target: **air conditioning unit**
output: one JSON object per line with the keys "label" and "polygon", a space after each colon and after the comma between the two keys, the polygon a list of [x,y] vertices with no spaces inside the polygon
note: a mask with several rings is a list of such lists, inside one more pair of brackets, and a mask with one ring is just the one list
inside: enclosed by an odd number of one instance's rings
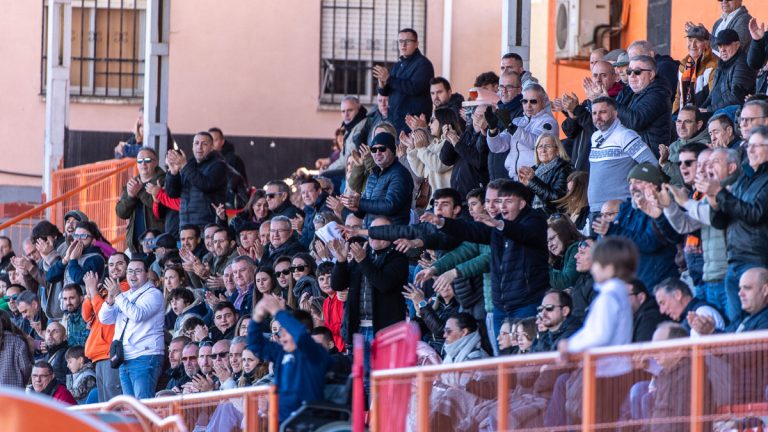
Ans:
{"label": "air conditioning unit", "polygon": [[588,57],[592,47],[595,43],[595,30],[601,27],[606,27],[610,25],[610,0],[556,0],[556,58],[561,59],[567,58]]}

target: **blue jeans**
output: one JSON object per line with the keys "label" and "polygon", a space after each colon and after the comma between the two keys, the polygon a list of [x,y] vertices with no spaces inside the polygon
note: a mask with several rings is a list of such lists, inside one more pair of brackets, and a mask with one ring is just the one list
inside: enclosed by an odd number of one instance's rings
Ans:
{"label": "blue jeans", "polygon": [[709,282],[704,282],[697,287],[697,296],[718,308],[721,313],[725,313],[726,309],[727,301],[725,287],[725,283],[722,279],[721,281]]}
{"label": "blue jeans", "polygon": [[729,322],[733,322],[738,321],[742,313],[740,300],[738,295],[739,289],[739,281],[742,275],[748,270],[758,266],[757,264],[747,263],[729,263],[725,279],[726,306],[725,311]]}
{"label": "blue jeans", "polygon": [[[493,326],[494,334],[497,335],[500,333],[500,329],[505,319],[516,320],[536,316],[538,304],[531,304],[522,306],[508,312],[494,306],[493,317]],[[496,345],[499,343],[495,340],[492,342]]]}
{"label": "blue jeans", "polygon": [[164,355],[148,355],[125,361],[119,368],[119,376],[124,395],[133,396],[139,399],[155,397],[155,391],[159,377],[161,373],[164,360]]}

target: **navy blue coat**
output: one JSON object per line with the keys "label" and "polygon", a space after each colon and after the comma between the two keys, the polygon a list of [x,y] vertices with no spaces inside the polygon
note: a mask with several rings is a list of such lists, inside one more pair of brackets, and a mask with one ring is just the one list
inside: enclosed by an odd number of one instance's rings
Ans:
{"label": "navy blue coat", "polygon": [[389,109],[388,116],[398,131],[409,130],[405,122],[405,116],[410,114],[416,116],[423,114],[428,119],[432,111],[432,101],[430,97],[430,80],[435,77],[432,62],[417,49],[409,58],[401,57],[391,70],[385,87],[378,89],[378,93],[384,96],[389,96]]}
{"label": "navy blue coat", "polygon": [[442,146],[439,157],[443,164],[453,167],[450,182],[451,188],[456,189],[463,198],[469,191],[476,188],[483,188],[488,182],[488,174],[487,157],[488,149],[487,145],[478,147],[477,140],[485,141],[485,137],[480,133],[474,131],[471,125],[467,125],[467,129],[462,134],[458,143],[454,146],[447,142]]}
{"label": "navy blue coat", "polygon": [[669,144],[671,140],[672,122],[670,114],[673,110],[669,92],[662,80],[657,79],[652,82],[644,89],[637,93],[628,92],[626,97],[620,97],[616,100],[619,105],[619,118],[624,126],[637,132],[658,159],[659,155],[659,144]]}
{"label": "navy blue coat", "polygon": [[359,217],[364,217],[365,227],[369,227],[375,216],[388,216],[392,225],[407,225],[410,221],[410,212],[413,190],[413,180],[408,170],[396,159],[391,165],[382,170],[378,166],[373,169],[367,181],[365,189],[360,200],[356,214]]}
{"label": "navy blue coat", "polygon": [[610,226],[607,235],[625,237],[633,241],[637,247],[640,255],[640,261],[638,265],[637,276],[650,290],[660,282],[668,277],[680,277],[675,260],[677,249],[676,244],[682,241],[683,237],[671,228],[663,215],[655,220],[638,209],[633,208],[629,199],[621,205],[616,219]]}
{"label": "navy blue coat", "polygon": [[328,196],[327,192],[321,192],[321,194],[312,206],[304,206],[304,221],[301,234],[301,242],[305,247],[309,248],[315,234],[314,217],[318,214],[329,210],[325,203]]}
{"label": "navy blue coat", "polygon": [[526,206],[514,221],[504,221],[504,227],[501,231],[480,223],[446,219],[442,231],[466,241],[491,245],[491,276],[492,300],[495,308],[510,312],[525,306],[540,303],[549,285],[549,277],[548,250],[546,242],[547,234],[547,222],[545,213]]}
{"label": "navy blue coat", "polygon": [[189,159],[184,167],[175,175],[167,173],[165,183],[165,189],[168,196],[172,198],[180,198],[179,222],[180,226],[191,224],[201,226],[216,222],[216,215],[212,205],[226,203],[226,193],[228,166],[220,154],[213,152],[206,159],[199,163],[193,158]]}
{"label": "navy blue coat", "polygon": [[247,336],[247,347],[260,359],[274,364],[274,381],[279,397],[279,420],[283,421],[305,401],[310,402],[324,400],[323,392],[326,372],[330,364],[330,356],[324,347],[314,341],[305,327],[288,312],[283,310],[278,312],[275,317],[283,329],[291,335],[297,347],[295,351],[289,353],[284,351],[283,347],[279,344],[268,340],[263,334],[259,322],[253,321],[249,324]]}

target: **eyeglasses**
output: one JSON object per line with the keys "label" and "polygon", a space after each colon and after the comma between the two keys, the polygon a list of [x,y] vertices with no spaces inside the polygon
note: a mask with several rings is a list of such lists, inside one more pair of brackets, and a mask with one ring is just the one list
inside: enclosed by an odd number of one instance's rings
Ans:
{"label": "eyeglasses", "polygon": [[226,357],[227,359],[230,354],[228,351],[224,351],[226,352],[212,353],[211,356],[212,358],[225,359]]}
{"label": "eyeglasses", "polygon": [[522,99],[522,104],[527,104],[536,105],[538,104],[538,100],[536,99]]}
{"label": "eyeglasses", "polygon": [[551,312],[555,310],[555,308],[561,308],[564,306],[560,305],[542,305],[538,307],[537,308],[537,313],[541,313],[545,311],[547,312]]}
{"label": "eyeglasses", "polygon": [[627,75],[630,76],[632,75],[639,76],[644,72],[650,72],[653,70],[649,69],[627,69]]}
{"label": "eyeglasses", "polygon": [[299,265],[297,266],[293,266],[289,268],[291,271],[292,272],[303,272],[308,267],[304,265]]}
{"label": "eyeglasses", "polygon": [[82,234],[74,233],[72,236],[73,239],[78,240],[83,240],[88,238],[92,236],[90,234],[80,233]]}
{"label": "eyeglasses", "polygon": [[691,159],[692,160],[682,160],[681,159],[680,164],[685,167],[689,167],[694,163],[697,161],[695,159]]}
{"label": "eyeglasses", "polygon": [[5,296],[5,299],[8,301],[16,301],[18,297],[18,294],[16,294],[9,296]]}
{"label": "eyeglasses", "polygon": [[154,159],[149,157],[145,158],[137,158],[137,164],[148,164],[154,161]]}
{"label": "eyeglasses", "polygon": [[291,229],[285,228],[283,229],[270,229],[270,234],[275,234],[277,233],[291,231]]}
{"label": "eyeglasses", "polygon": [[408,44],[417,42],[416,40],[412,39],[402,39],[397,41],[398,43],[398,45],[406,45]]}
{"label": "eyeglasses", "polygon": [[459,330],[452,329],[447,327],[445,328],[444,329],[444,334],[449,335],[454,332],[455,332]]}
{"label": "eyeglasses", "polygon": [[387,147],[381,146],[375,146],[370,148],[370,151],[372,154],[381,152],[385,152],[387,151]]}
{"label": "eyeglasses", "polygon": [[182,362],[195,361],[196,361],[198,357],[196,356],[190,356],[186,357],[182,357],[181,360]]}
{"label": "eyeglasses", "polygon": [[509,84],[511,85],[499,85],[499,90],[506,91],[512,91],[510,90],[521,88],[521,86],[517,86],[513,85]]}

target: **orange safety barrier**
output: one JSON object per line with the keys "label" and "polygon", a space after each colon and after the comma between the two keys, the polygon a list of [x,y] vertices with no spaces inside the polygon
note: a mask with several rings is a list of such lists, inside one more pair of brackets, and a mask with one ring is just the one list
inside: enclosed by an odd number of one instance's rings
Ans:
{"label": "orange safety barrier", "polygon": [[132,158],[99,162],[55,171],[52,176],[52,198],[48,201],[0,224],[0,233],[11,238],[12,242],[17,245],[30,235],[32,228],[40,221],[46,219],[63,229],[63,216],[70,210],[81,210],[93,221],[97,223],[103,235],[118,250],[123,250],[125,246],[124,238],[127,221],[118,218],[115,212],[116,204],[128,179],[136,175],[136,162]]}
{"label": "orange safety barrier", "polygon": [[[259,386],[211,392],[146,399],[140,401],[143,406],[151,411],[148,415],[130,404],[116,403],[117,398],[105,403],[75,406],[68,408],[76,411],[96,414],[105,411],[115,411],[126,417],[138,419],[142,424],[150,426],[144,430],[158,431],[167,431],[172,417],[177,416],[188,431],[199,430],[239,430],[261,432],[279,432],[276,391],[274,386]],[[147,417],[154,417],[166,420],[162,422]]]}
{"label": "orange safety barrier", "polygon": [[[408,416],[405,430],[481,430],[551,431],[582,430],[635,430],[643,425],[659,425],[667,430],[692,431],[718,430],[723,431],[762,430],[768,417],[768,331],[711,336],[697,339],[690,338],[596,349],[565,359],[554,353],[510,356],[453,364],[373,371],[371,375],[371,399],[375,402],[371,431],[390,431],[392,419],[388,414],[394,405],[407,405]],[[394,385],[411,387],[414,396],[404,400],[383,399],[379,389]]]}

